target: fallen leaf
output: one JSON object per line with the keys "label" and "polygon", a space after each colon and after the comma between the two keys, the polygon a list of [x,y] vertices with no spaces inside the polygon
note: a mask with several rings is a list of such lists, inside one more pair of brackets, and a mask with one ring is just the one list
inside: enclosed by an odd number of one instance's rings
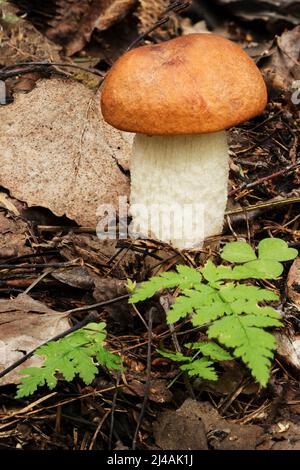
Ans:
{"label": "fallen leaf", "polygon": [[[168,381],[160,379],[153,379],[150,383],[149,396],[149,400],[156,403],[169,403],[173,400],[173,395],[167,387]],[[128,382],[128,387],[125,385],[123,392],[128,395],[143,397],[145,394],[146,384],[134,379]]]}
{"label": "fallen leaf", "polygon": [[35,2],[31,0],[26,0],[22,2],[22,11],[27,13],[28,19],[38,26],[43,28],[46,36],[53,41],[63,46],[66,54],[70,56],[81,50],[90,39],[94,29],[105,30],[123,18],[135,4],[137,0],[100,0],[96,1],[84,0],[79,2],[76,0],[58,0],[55,2],[46,2],[40,5],[36,8]]}
{"label": "fallen leaf", "polygon": [[134,4],[136,0],[102,0],[92,3],[88,0],[84,0],[79,3],[75,0],[71,1],[59,0],[59,15],[57,15],[57,8],[55,12],[55,16],[51,22],[51,29],[47,30],[47,35],[50,39],[63,44],[66,55],[70,56],[82,49],[89,40],[94,30],[97,29],[101,31],[105,30],[123,18]]}
{"label": "fallen leaf", "polygon": [[72,268],[56,270],[50,274],[51,276],[56,279],[63,283],[73,287],[86,290],[91,290],[94,285],[93,280],[89,274],[88,270],[84,267],[74,267]]}
{"label": "fallen leaf", "polygon": [[292,302],[300,309],[300,257],[299,257],[297,258],[296,258],[291,267],[288,275],[287,282],[287,295]]}
{"label": "fallen leaf", "polygon": [[[98,302],[102,302],[117,297],[122,296],[128,293],[126,287],[126,283],[124,280],[120,280],[112,278],[105,278],[94,275],[93,278],[95,287],[93,294],[94,299]],[[128,303],[126,300],[126,305]],[[128,310],[128,304],[127,308]]]}
{"label": "fallen leaf", "polygon": [[272,450],[291,451],[299,451],[300,449],[300,440],[297,440],[296,442],[288,440],[282,440],[284,441],[275,442],[271,449]]}
{"label": "fallen leaf", "polygon": [[208,402],[199,402],[188,398],[179,409],[177,413],[188,418],[198,418],[198,420],[202,420],[210,446],[216,450],[255,450],[256,446],[260,443],[263,434],[263,430],[260,426],[254,425],[241,425],[230,421],[221,417],[216,409]]}
{"label": "fallen leaf", "polygon": [[[98,276],[91,272],[91,276],[94,282],[95,287],[93,292],[93,296],[96,302],[104,302],[114,298],[122,296],[128,294],[125,284],[127,283],[123,280],[120,280],[112,278],[105,278]],[[117,302],[111,305],[106,305],[105,310],[109,315],[109,319],[123,328],[125,331],[133,320],[131,310],[128,304],[128,299]]]}
{"label": "fallen leaf", "polygon": [[94,27],[100,30],[105,30],[115,23],[123,18],[128,12],[132,6],[136,3],[135,0],[102,0],[103,5],[104,3],[103,11],[94,23]]}
{"label": "fallen leaf", "polygon": [[288,90],[292,92],[294,82],[300,79],[300,26],[298,26],[289,31],[285,31],[282,35],[276,38],[270,50],[265,52],[258,62],[267,82],[272,89],[277,90]]}
{"label": "fallen leaf", "polygon": [[[72,259],[80,257],[85,263],[103,267],[104,264],[113,277],[123,279],[128,277],[132,271],[133,266],[137,265],[135,269],[140,269],[140,264],[138,265],[139,256],[134,252],[125,246],[123,250],[117,247],[118,241],[109,239],[105,240],[100,240],[97,236],[90,234],[78,234],[70,233],[62,238],[61,245],[63,247],[60,252],[62,256],[71,261]],[[96,300],[101,301],[98,296]],[[123,284],[125,285],[125,280]]]}
{"label": "fallen leaf", "polygon": [[111,257],[116,254],[116,240],[101,240],[95,235],[85,233],[81,234],[70,233],[63,237],[61,242],[62,248],[60,252],[62,256],[71,261],[72,259],[80,257],[85,263],[97,265],[107,264]]}
{"label": "fallen leaf", "polygon": [[1,165],[0,184],[7,189],[18,199],[25,201],[29,206],[36,205],[46,207],[59,216],[66,215],[81,225],[96,226],[97,222],[96,208],[101,204],[111,204],[117,209],[119,195],[128,197],[129,189],[129,180],[120,168],[127,167],[131,152],[132,134],[119,132],[104,122],[100,113],[99,96],[79,83],[68,80],[53,79],[40,81],[35,89],[30,94],[18,94],[13,104],[0,108],[0,143]]}
{"label": "fallen leaf", "polygon": [[[28,226],[23,220],[18,217],[13,218],[5,214],[5,212],[0,209],[0,231],[1,235],[0,240],[0,260],[4,260],[8,258],[20,256],[25,255],[32,253],[32,250],[30,246],[25,246],[28,238]],[[9,202],[7,207],[10,207]]]}
{"label": "fallen leaf", "polygon": [[196,415],[191,415],[187,416],[183,415],[178,411],[167,411],[160,414],[157,421],[154,425],[154,435],[156,444],[163,450],[208,450],[208,446],[203,422]]}
{"label": "fallen leaf", "polygon": [[[0,372],[32,350],[53,337],[69,328],[69,323],[67,318],[67,314],[56,312],[40,302],[34,300],[26,294],[20,294],[16,299],[10,300],[0,299]],[[34,356],[0,379],[0,386],[10,384],[16,384],[20,382],[20,378],[19,371],[25,367],[34,366],[39,366],[42,362],[42,357]]]}

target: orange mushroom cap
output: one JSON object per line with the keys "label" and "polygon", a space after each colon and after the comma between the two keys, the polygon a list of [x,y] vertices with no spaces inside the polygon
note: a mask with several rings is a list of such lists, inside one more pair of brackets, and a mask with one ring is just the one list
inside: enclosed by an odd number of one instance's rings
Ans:
{"label": "orange mushroom cap", "polygon": [[153,135],[171,135],[208,133],[226,129],[260,114],[265,108],[267,101],[266,85],[260,72],[256,65],[240,46],[222,37],[207,33],[200,33],[183,36],[155,45],[142,46],[126,53],[117,60],[104,80],[101,102],[102,112],[105,120],[114,127],[122,130]]}

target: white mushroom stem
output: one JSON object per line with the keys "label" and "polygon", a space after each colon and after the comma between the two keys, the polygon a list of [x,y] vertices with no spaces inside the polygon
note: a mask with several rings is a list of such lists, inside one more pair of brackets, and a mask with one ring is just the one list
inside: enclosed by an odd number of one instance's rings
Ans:
{"label": "white mushroom stem", "polygon": [[150,136],[139,134],[135,136],[131,169],[131,203],[130,212],[132,216],[131,235],[137,233],[141,236],[153,238],[172,244],[176,248],[183,249],[200,247],[205,238],[221,233],[223,225],[227,196],[228,172],[228,145],[225,131],[199,135],[167,136]]}

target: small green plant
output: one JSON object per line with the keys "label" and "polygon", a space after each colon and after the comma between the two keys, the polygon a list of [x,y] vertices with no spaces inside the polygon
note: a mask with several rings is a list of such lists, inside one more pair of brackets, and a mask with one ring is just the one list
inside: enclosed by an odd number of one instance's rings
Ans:
{"label": "small green plant", "polygon": [[121,360],[118,356],[108,351],[104,346],[104,342],[106,337],[105,323],[90,323],[86,326],[59,340],[50,342],[37,349],[35,355],[46,357],[43,363],[42,367],[30,367],[22,370],[21,374],[25,375],[18,386],[17,393],[18,398],[24,397],[33,394],[39,386],[47,385],[52,390],[57,384],[57,371],[68,381],[72,381],[77,373],[86,385],[90,384],[98,372],[97,366],[101,365],[110,370],[114,369],[118,370],[122,370]]}
{"label": "small green plant", "polygon": [[194,327],[203,326],[209,339],[217,341],[193,343],[185,346],[195,351],[194,355],[188,356],[160,351],[162,355],[183,364],[179,367],[190,375],[196,375],[209,380],[217,380],[217,374],[213,362],[225,361],[235,358],[241,359],[250,370],[254,378],[263,386],[267,384],[276,343],[274,336],[265,329],[279,327],[282,325],[279,313],[271,306],[264,303],[279,301],[278,295],[272,291],[249,284],[249,279],[276,279],[283,273],[282,262],[294,259],[298,253],[296,249],[290,248],[282,239],[271,238],[260,241],[257,255],[249,244],[239,241],[226,244],[221,253],[221,259],[232,264],[216,266],[210,259],[200,270],[178,264],[175,272],[165,272],[143,283],[134,292],[129,300],[130,303],[137,303],[148,299],[161,289],[180,288],[180,295],[176,298],[167,315],[167,322],[171,324],[189,316]]}

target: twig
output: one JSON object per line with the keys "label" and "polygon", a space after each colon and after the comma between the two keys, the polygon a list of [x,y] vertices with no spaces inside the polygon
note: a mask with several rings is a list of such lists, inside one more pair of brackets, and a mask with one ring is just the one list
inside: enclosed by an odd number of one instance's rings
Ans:
{"label": "twig", "polygon": [[21,269],[26,269],[47,268],[59,268],[74,267],[76,263],[72,262],[63,262],[61,263],[57,263],[49,264],[45,263],[35,264],[0,264],[0,269],[10,270]]}
{"label": "twig", "polygon": [[[95,431],[89,447],[89,450],[92,450],[94,446],[95,442],[100,431],[102,426],[107,418],[111,412],[111,410],[107,410],[102,419],[99,423]],[[67,415],[63,415],[64,417]],[[91,424],[90,422],[87,423]]]}
{"label": "twig", "polygon": [[30,62],[17,63],[13,65],[2,68],[0,72],[0,79],[3,80],[19,75],[21,75],[39,70],[43,70],[45,68],[52,67],[69,67],[79,69],[84,71],[104,78],[105,74],[96,69],[92,68],[86,68],[82,66],[75,64],[71,64],[43,61],[45,62],[32,62],[28,61]]}
{"label": "twig", "polygon": [[113,304],[118,302],[129,298],[130,296],[130,294],[125,294],[123,295],[118,297],[102,302],[86,306],[77,308],[64,312],[64,313],[69,315],[75,313],[81,312],[98,308]]}
{"label": "twig", "polygon": [[234,215],[242,213],[247,212],[255,211],[261,209],[276,207],[278,206],[291,204],[300,203],[300,197],[290,197],[292,198],[281,199],[283,200],[278,200],[262,203],[251,205],[236,209],[228,211],[225,212],[225,215]]}
{"label": "twig", "polygon": [[52,250],[50,251],[43,251],[35,253],[30,253],[25,255],[21,255],[5,259],[7,263],[12,263],[12,262],[24,259],[31,258],[43,257],[56,255],[60,253],[59,252],[58,250]]}
{"label": "twig", "polygon": [[59,225],[60,226],[48,225],[38,225],[37,228],[40,232],[47,232],[51,233],[52,232],[67,231],[67,230],[71,231],[75,233],[89,233],[96,234],[96,228],[94,227],[87,227],[81,226],[83,227],[78,227],[63,225],[65,226]]}
{"label": "twig", "polygon": [[230,197],[241,191],[245,189],[250,189],[266,181],[268,181],[276,177],[281,176],[287,172],[288,172],[297,168],[300,167],[300,161],[288,166],[281,170],[264,177],[260,178],[255,181],[250,183],[246,183],[242,185],[238,188],[231,190],[228,195]]}
{"label": "twig", "polygon": [[279,111],[265,119],[265,120],[258,124],[253,128],[251,130],[252,132],[256,130],[267,123],[268,122],[269,122],[275,118],[283,112],[284,111],[280,110]]}
{"label": "twig", "polygon": [[[300,203],[300,197],[293,197],[285,199],[251,205],[236,209],[227,211],[226,210],[225,215],[232,215],[239,214],[245,212],[249,212],[261,209],[291,204]],[[62,230],[70,230],[83,233],[91,233],[96,231],[93,227],[84,227],[78,228],[63,226],[37,226],[41,231],[56,232]],[[146,248],[135,246],[137,247],[131,248],[135,251],[138,251],[142,253],[147,254],[153,257],[157,257],[161,260],[156,264],[152,267],[154,268],[166,262],[172,258],[178,256],[182,257],[184,255],[182,253],[175,250],[175,254],[166,259],[162,260],[158,256],[148,252]],[[114,259],[119,255],[122,250],[126,248],[126,243],[123,244],[125,245],[121,247],[119,251],[112,256],[108,263],[111,264]],[[107,265],[103,264],[102,267],[107,267]],[[160,243],[163,245],[167,246],[166,244]],[[169,248],[173,248],[170,245]],[[154,240],[150,240],[154,242]]]}
{"label": "twig", "polygon": [[24,292],[24,294],[27,294],[46,277],[54,271],[55,269],[51,268],[46,269],[43,273],[28,286]]}
{"label": "twig", "polygon": [[135,450],[136,448],[137,439],[140,428],[145,412],[148,401],[150,389],[151,381],[151,364],[152,342],[152,326],[153,314],[152,307],[149,311],[148,332],[148,336],[147,359],[147,370],[145,387],[144,392],[144,398],[141,410],[136,428],[132,444],[132,450]]}
{"label": "twig", "polygon": [[116,383],[115,393],[114,394],[111,408],[110,413],[111,411],[110,429],[109,436],[108,449],[111,450],[112,446],[112,440],[114,427],[114,423],[115,411],[118,393],[118,389],[119,389],[121,375],[118,372]]}

